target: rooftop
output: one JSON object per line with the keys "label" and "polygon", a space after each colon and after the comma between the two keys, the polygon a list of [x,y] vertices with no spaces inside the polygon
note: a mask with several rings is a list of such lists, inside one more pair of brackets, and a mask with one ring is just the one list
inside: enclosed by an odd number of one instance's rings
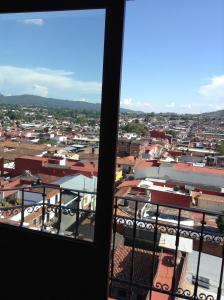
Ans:
{"label": "rooftop", "polygon": [[205,174],[221,176],[224,176],[224,169],[212,168],[206,167],[192,166],[191,164],[179,163],[178,163],[173,166],[173,167],[176,171],[177,170],[189,172]]}

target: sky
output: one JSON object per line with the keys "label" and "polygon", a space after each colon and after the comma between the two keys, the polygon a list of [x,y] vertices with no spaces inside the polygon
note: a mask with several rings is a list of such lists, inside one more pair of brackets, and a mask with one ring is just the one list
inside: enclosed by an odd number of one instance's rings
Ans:
{"label": "sky", "polygon": [[[134,0],[127,2],[125,24],[121,95],[121,107],[148,112],[162,112],[195,113],[224,109],[224,0]],[[101,97],[102,66],[105,12],[101,10],[91,11],[0,15],[0,93],[5,95],[26,94],[33,94],[55,98],[95,102],[99,102]]]}

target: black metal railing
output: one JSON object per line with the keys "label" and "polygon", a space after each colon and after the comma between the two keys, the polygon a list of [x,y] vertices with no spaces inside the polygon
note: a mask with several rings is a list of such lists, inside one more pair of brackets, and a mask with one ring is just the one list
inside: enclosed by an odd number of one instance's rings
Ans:
{"label": "black metal railing", "polygon": [[[111,264],[110,277],[110,295],[119,299],[195,299],[220,300],[224,298],[223,289],[224,243],[224,235],[218,227],[216,221],[218,217],[224,217],[222,213],[203,210],[196,208],[188,208],[171,205],[165,205],[153,203],[149,205],[149,201],[142,200],[131,197],[115,197],[114,204],[114,211]],[[119,235],[123,235],[123,249],[116,245],[116,241],[119,237]],[[139,260],[140,252],[146,259]],[[149,214],[144,211],[148,210]],[[165,238],[166,243],[163,243]]]}
{"label": "black metal railing", "polygon": [[[113,208],[113,222],[111,246],[110,279],[109,292],[110,296],[116,299],[192,299],[223,300],[224,235],[217,225],[217,218],[224,217],[222,213],[192,208],[159,204],[135,198],[131,197],[115,197]],[[36,186],[6,189],[0,189],[0,222],[8,223],[16,226],[25,227],[31,230],[39,230],[49,234],[62,235],[76,240],[83,239],[90,242],[94,242],[95,193],[79,190],[67,189],[51,185]],[[12,204],[14,198],[19,198],[16,205]],[[89,198],[85,199],[86,194]]]}
{"label": "black metal railing", "polygon": [[[44,185],[5,189],[0,189],[1,198],[0,203],[0,222],[8,223],[12,225],[25,227],[32,230],[39,230],[48,233],[62,235],[76,239],[85,239],[90,242],[94,240],[94,234],[93,221],[95,213],[88,204],[85,206],[85,196],[89,197],[89,201],[92,207],[95,205],[95,193],[86,191],[62,188],[58,186],[48,185],[44,184]],[[19,204],[13,205],[14,199],[19,200]],[[68,206],[65,200],[65,198],[69,204]],[[7,193],[5,198],[4,193]]]}

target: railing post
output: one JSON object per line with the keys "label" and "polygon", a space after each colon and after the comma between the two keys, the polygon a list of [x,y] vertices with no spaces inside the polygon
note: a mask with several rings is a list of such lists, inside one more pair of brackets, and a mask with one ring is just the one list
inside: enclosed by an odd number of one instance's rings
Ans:
{"label": "railing post", "polygon": [[45,228],[45,223],[44,225],[45,221],[45,197],[46,187],[43,187],[43,191],[42,198],[43,196],[42,209],[42,221],[41,230],[44,230]]}
{"label": "railing post", "polygon": [[180,228],[181,209],[182,208],[179,208],[178,213],[178,222],[176,236],[175,245],[175,249],[174,266],[172,282],[172,287],[171,289],[172,295],[171,299],[174,300],[175,300],[175,293],[176,295],[175,287],[176,275],[177,259],[177,255],[179,244]]}
{"label": "railing post", "polygon": [[113,231],[112,242],[111,259],[111,268],[110,273],[111,281],[110,286],[109,295],[112,296],[112,282],[114,274],[114,264],[115,246],[116,237],[117,221],[117,207],[118,199],[119,198],[115,197],[115,203],[113,211]]}
{"label": "railing post", "polygon": [[195,299],[199,298],[197,297],[198,285],[198,281],[200,265],[201,254],[202,250],[203,243],[203,239],[204,225],[206,224],[205,219],[205,214],[203,211],[203,217],[201,223],[202,224],[201,229],[200,235],[199,250],[198,258],[197,269],[195,283],[193,299],[197,300]]}
{"label": "railing post", "polygon": [[137,219],[138,202],[139,201],[135,200],[135,204],[134,219],[133,230],[133,234],[132,251],[131,266],[130,275],[129,292],[129,299],[131,299],[132,295],[132,285],[133,281],[134,267],[134,256],[135,252],[136,236],[137,222],[136,218]]}
{"label": "railing post", "polygon": [[150,280],[150,300],[152,296],[152,291],[154,275],[155,262],[155,258],[156,244],[157,240],[158,224],[159,209],[159,205],[157,203],[156,208],[156,220],[154,230],[153,246],[153,250],[152,265],[152,270]]}
{"label": "railing post", "polygon": [[62,204],[62,193],[63,191],[60,187],[59,192],[60,190],[59,201],[59,205],[58,214],[59,212],[58,219],[58,223],[57,234],[60,234],[61,223],[62,215],[62,206],[61,208]]}
{"label": "railing post", "polygon": [[24,189],[22,189],[22,193],[21,208],[21,221],[20,226],[23,226],[24,220]]}
{"label": "railing post", "polygon": [[80,192],[78,192],[78,202],[76,211],[76,215],[75,230],[75,238],[76,240],[78,236],[79,226],[79,212],[80,198]]}
{"label": "railing post", "polygon": [[222,285],[223,277],[224,261],[224,241],[223,239],[222,252],[222,262],[220,272],[220,277],[218,291],[217,296],[217,300],[221,300],[222,292]]}

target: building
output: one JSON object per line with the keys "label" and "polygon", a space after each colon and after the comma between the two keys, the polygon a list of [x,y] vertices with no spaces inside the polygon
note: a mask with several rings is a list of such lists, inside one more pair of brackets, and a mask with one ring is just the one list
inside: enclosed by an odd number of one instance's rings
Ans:
{"label": "building", "polygon": [[[2,292],[2,297],[16,299],[21,292],[23,299],[33,297],[39,299],[74,299],[91,299],[106,300],[108,296],[108,290],[109,278],[108,271],[110,264],[110,253],[114,254],[114,249],[111,250],[111,227],[113,218],[113,194],[116,146],[117,126],[117,120],[119,108],[119,90],[124,7],[124,1],[120,0],[116,1],[72,1],[55,2],[49,1],[26,1],[22,0],[18,2],[3,2],[0,6],[1,12],[21,12],[33,10],[38,12],[48,10],[61,11],[67,9],[89,9],[106,8],[105,35],[105,51],[103,67],[102,104],[100,153],[98,187],[94,244],[76,238],[72,240],[60,235],[50,235],[43,231],[38,232],[19,226],[11,226],[7,224],[0,224],[1,247],[3,274],[1,283],[3,287]],[[179,280],[173,280],[173,284],[162,290],[163,284],[168,284],[161,280],[155,282],[157,287],[162,284],[161,288],[156,291],[167,296],[177,297],[176,292]],[[133,264],[131,259],[131,269],[128,283],[131,291],[136,284],[133,280]],[[160,256],[165,265],[174,258],[174,251],[172,255]],[[26,286],[32,288],[32,293],[20,291],[25,282]],[[16,268],[19,272],[12,284],[12,271]],[[133,246],[130,254],[134,259],[134,254],[137,249]],[[136,236],[135,231],[136,225],[133,225],[133,240]],[[158,275],[163,275],[163,269],[159,269]],[[198,279],[196,275],[195,286],[197,288]],[[41,278],[44,283],[38,286],[34,283],[41,283]],[[171,269],[176,270],[175,262]],[[135,217],[132,224],[136,224],[137,221]],[[175,273],[179,275],[173,279],[179,278],[180,272]],[[149,286],[152,289],[151,280],[151,275]],[[112,225],[116,230],[116,222]],[[152,260],[156,255],[154,250]],[[59,211],[63,208],[59,204]],[[203,222],[201,229],[203,235]],[[71,269],[72,276],[68,274]],[[114,280],[113,273],[110,277]],[[159,229],[156,223],[155,228]],[[6,291],[7,296],[3,295]],[[65,285],[62,284],[65,279]],[[35,268],[31,269],[34,264]],[[219,298],[221,291],[219,290]]]}
{"label": "building", "polygon": [[26,170],[29,170],[33,174],[41,173],[49,175],[61,177],[69,175],[77,174],[81,174],[89,176],[97,175],[98,171],[98,166],[96,163],[92,162],[83,163],[79,161],[78,162],[71,159],[66,159],[62,157],[47,157],[27,156],[23,156],[15,159],[15,169],[11,170],[12,176],[17,176],[21,174]]}
{"label": "building", "polygon": [[145,148],[147,144],[146,142],[139,140],[120,139],[118,140],[117,149],[117,156],[122,157],[128,156],[141,157],[145,150]]}
{"label": "building", "polygon": [[[52,183],[66,189],[73,190],[77,191],[80,190],[80,200],[79,198],[80,204],[80,208],[85,209],[90,208],[88,209],[95,210],[96,203],[95,202],[96,198],[95,194],[97,190],[97,177],[95,176],[89,177],[79,174],[75,175],[72,175],[63,177],[60,179]],[[82,191],[84,192],[86,193],[82,193]]]}
{"label": "building", "polygon": [[191,164],[181,163],[163,163],[158,166],[152,166],[144,167],[137,165],[135,167],[135,179],[154,178],[172,180],[177,182],[181,182],[189,185],[196,186],[200,186],[206,185],[212,187],[217,188],[221,191],[224,186],[224,170],[222,169],[196,166]]}

